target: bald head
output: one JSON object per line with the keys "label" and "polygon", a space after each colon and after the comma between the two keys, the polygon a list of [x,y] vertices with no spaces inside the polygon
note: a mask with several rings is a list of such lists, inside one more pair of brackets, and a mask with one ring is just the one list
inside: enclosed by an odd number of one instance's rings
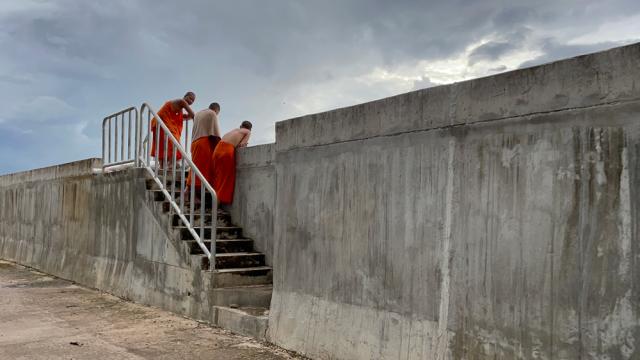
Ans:
{"label": "bald head", "polygon": [[252,129],[252,123],[248,121],[243,121],[240,126],[240,128],[242,128],[250,130]]}
{"label": "bald head", "polygon": [[190,105],[194,103],[196,97],[194,92],[190,91],[184,95],[183,99]]}

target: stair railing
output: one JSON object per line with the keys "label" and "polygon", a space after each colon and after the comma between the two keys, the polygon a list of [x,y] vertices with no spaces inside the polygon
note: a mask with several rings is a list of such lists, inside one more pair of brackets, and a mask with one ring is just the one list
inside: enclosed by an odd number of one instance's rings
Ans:
{"label": "stair railing", "polygon": [[140,135],[138,109],[133,106],[108,116],[103,119],[102,126],[102,151],[103,169],[118,165],[123,165],[133,163],[138,166]]}
{"label": "stair railing", "polygon": [[[170,132],[164,122],[147,103],[143,103],[140,108],[139,117],[140,128],[146,133],[145,139],[141,144],[141,154],[136,158],[152,177],[154,181],[169,202],[171,210],[176,214],[208,258],[210,270],[215,270],[217,211],[217,196],[215,191],[192,161],[187,152],[177,139]],[[206,236],[205,225],[205,218],[208,201],[211,206],[211,223],[209,236]],[[200,203],[199,209],[200,217],[199,221],[195,218],[197,209],[195,196],[197,191],[196,178],[200,181],[199,191]],[[180,163],[179,188],[176,188],[176,173],[178,169],[177,153],[181,156]],[[154,143],[151,138],[155,133],[155,161],[151,162],[151,148]],[[190,184],[186,184],[185,173],[188,169],[191,174]],[[162,158],[160,160],[160,141],[164,142]],[[189,189],[189,199],[185,199],[185,191]],[[155,117],[155,132],[153,132],[152,121]],[[211,251],[207,247],[205,241],[210,241]],[[194,225],[199,222],[199,231]],[[146,123],[146,129],[143,129],[142,123]],[[166,181],[170,179],[170,187]],[[165,136],[160,136],[161,131]]]}

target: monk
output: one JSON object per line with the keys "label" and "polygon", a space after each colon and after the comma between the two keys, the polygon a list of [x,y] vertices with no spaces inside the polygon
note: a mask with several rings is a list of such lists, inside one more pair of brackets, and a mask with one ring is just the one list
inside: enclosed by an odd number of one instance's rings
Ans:
{"label": "monk", "polygon": [[236,168],[235,159],[235,151],[237,147],[243,147],[247,146],[251,132],[252,124],[248,121],[243,121],[240,127],[229,132],[224,135],[216,147],[213,156],[213,186],[218,198],[218,202],[224,208],[232,203],[235,183]]}
{"label": "monk", "polygon": [[[183,122],[193,118],[194,114],[190,106],[195,100],[195,94],[190,91],[185,94],[183,98],[167,101],[159,110],[157,114],[162,120],[176,140],[180,141],[183,126]],[[157,136],[157,120],[154,116],[151,123],[152,141],[151,157],[153,155],[160,164],[164,164],[165,154],[165,149],[164,149],[166,138],[163,130],[160,127],[159,144],[156,144]],[[167,149],[167,165],[172,164],[173,144],[169,139]],[[181,154],[177,151],[175,159],[182,159]],[[183,110],[187,112],[185,115]]]}
{"label": "monk", "polygon": [[[191,154],[191,158],[193,162],[209,184],[213,184],[212,157],[217,144],[220,140],[220,131],[218,117],[220,110],[220,105],[215,102],[210,104],[208,108],[200,111],[195,115],[192,133]],[[191,177],[194,176],[190,170],[186,183],[188,194],[192,182]],[[196,176],[195,181],[196,192],[199,192],[201,185],[200,179]]]}

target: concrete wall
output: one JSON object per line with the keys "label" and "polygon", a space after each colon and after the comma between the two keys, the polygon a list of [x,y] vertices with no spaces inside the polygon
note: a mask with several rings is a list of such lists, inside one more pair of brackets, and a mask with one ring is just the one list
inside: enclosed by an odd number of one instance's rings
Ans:
{"label": "concrete wall", "polygon": [[276,183],[274,160],[275,152],[275,144],[268,144],[239,149],[237,153],[237,172],[236,187],[231,212],[233,220],[243,227],[244,235],[254,240],[255,249],[265,253],[267,264],[271,265],[272,261],[274,226]]}
{"label": "concrete wall", "polygon": [[274,224],[274,288],[268,337],[278,345],[324,359],[640,359],[640,249],[638,245],[640,197],[640,44],[596,54],[476,80],[413,92],[374,102],[281,122],[276,125],[276,208]]}
{"label": "concrete wall", "polygon": [[166,216],[159,216],[162,206],[154,201],[145,190],[145,178],[143,169],[131,169],[108,174],[96,174],[92,169],[101,167],[100,159],[90,159],[73,163],[0,177],[0,258],[14,261],[78,283],[145,304],[152,305],[194,318],[214,322],[210,300],[211,278],[199,270],[198,264],[193,264],[186,248],[172,231]]}

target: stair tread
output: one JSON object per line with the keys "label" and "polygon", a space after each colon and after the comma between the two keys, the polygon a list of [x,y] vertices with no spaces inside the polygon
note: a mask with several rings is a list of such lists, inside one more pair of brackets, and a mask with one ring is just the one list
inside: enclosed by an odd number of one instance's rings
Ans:
{"label": "stair tread", "polygon": [[237,252],[233,253],[216,253],[216,257],[222,257],[241,256],[249,256],[260,255],[264,255],[264,253],[256,252]]}
{"label": "stair tread", "polygon": [[[235,226],[217,226],[216,228],[220,230],[241,229],[241,227]],[[172,227],[179,229],[188,229],[188,227],[184,225],[177,225]],[[205,227],[208,228],[212,227],[209,225]],[[194,227],[194,229],[199,229],[199,227]]]}
{"label": "stair tread", "polygon": [[217,273],[223,273],[236,272],[257,271],[265,270],[269,270],[273,269],[269,266],[258,266],[260,267],[256,267],[236,268],[216,269],[212,272]]}
{"label": "stair tread", "polygon": [[[216,239],[216,242],[250,242],[254,240],[247,238],[242,238],[240,239]],[[193,242],[195,243],[198,241],[191,239],[187,240],[182,240],[189,243]],[[208,243],[212,240],[203,240],[203,242]]]}

